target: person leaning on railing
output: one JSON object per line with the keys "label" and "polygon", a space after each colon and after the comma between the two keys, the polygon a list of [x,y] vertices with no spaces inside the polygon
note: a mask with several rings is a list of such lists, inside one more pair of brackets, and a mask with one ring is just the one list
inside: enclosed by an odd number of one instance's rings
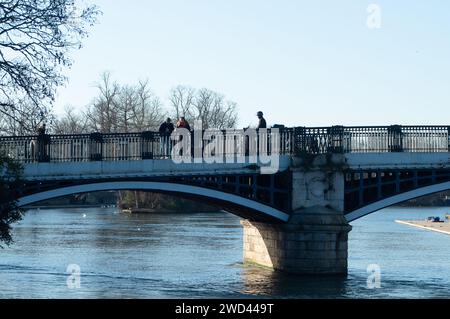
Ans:
{"label": "person leaning on railing", "polygon": [[160,146],[161,155],[165,157],[169,156],[171,151],[170,135],[171,135],[174,130],[174,126],[170,118],[168,117],[165,122],[162,123],[159,128],[160,137],[161,141]]}
{"label": "person leaning on railing", "polygon": [[[191,131],[190,125],[189,124],[183,115],[182,117],[180,117],[176,124],[176,129],[180,129],[183,128],[189,130],[187,131]],[[183,136],[181,134],[178,141],[180,142],[183,140]],[[193,154],[193,148],[192,150],[193,145],[192,143],[191,148],[191,154]],[[179,154],[182,155],[184,154]]]}
{"label": "person leaning on railing", "polygon": [[179,128],[184,128],[190,131],[190,126],[186,119],[184,118],[186,117],[180,117],[176,124],[176,127]]}

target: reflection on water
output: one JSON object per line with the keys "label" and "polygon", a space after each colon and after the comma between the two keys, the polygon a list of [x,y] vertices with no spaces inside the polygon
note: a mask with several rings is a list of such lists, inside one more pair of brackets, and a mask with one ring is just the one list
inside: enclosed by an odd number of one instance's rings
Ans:
{"label": "reflection on water", "polygon": [[[450,264],[450,236],[421,230],[394,223],[395,219],[414,219],[447,213],[446,209],[390,209],[369,216],[354,222],[349,241],[349,275],[342,277],[327,276],[307,277],[280,274],[267,269],[242,265],[242,228],[237,217],[224,213],[130,215],[118,213],[115,209],[90,209],[40,210],[29,211],[23,221],[16,225],[14,232],[15,244],[0,251],[0,298],[134,298],[222,297],[339,298],[359,298],[450,297],[450,275],[448,271]],[[366,289],[367,266],[373,263],[379,264],[382,271],[382,289]],[[78,264],[81,269],[81,288],[69,289],[66,282],[69,274],[65,272],[69,264]]]}

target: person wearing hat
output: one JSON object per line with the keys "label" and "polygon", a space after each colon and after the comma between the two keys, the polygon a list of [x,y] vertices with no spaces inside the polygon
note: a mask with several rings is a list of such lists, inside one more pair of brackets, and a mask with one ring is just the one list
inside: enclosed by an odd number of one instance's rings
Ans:
{"label": "person wearing hat", "polygon": [[267,126],[266,121],[263,116],[263,112],[262,111],[258,111],[257,114],[257,116],[259,120],[258,124],[257,129],[263,128],[267,128]]}

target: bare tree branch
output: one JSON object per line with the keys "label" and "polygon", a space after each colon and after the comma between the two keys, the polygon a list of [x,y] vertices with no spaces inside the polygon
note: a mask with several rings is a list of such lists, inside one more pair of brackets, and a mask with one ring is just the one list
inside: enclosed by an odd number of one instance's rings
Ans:
{"label": "bare tree branch", "polygon": [[8,114],[10,120],[20,121],[14,108],[21,109],[20,105],[25,100],[31,105],[34,111],[45,113],[54,100],[56,88],[64,83],[66,79],[62,72],[63,68],[71,66],[72,62],[68,55],[71,50],[80,48],[82,39],[87,36],[87,28],[95,23],[100,12],[96,6],[89,6],[82,8],[75,0],[0,0],[0,107],[3,115]]}

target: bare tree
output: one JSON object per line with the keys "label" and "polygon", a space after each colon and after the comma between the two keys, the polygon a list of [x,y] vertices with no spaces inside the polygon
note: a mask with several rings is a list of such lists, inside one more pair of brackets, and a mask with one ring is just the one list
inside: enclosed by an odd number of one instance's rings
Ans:
{"label": "bare tree", "polygon": [[55,120],[55,124],[51,127],[55,134],[80,134],[88,132],[87,123],[87,119],[85,115],[77,112],[75,110],[73,107],[65,107],[65,111],[63,116]]}
{"label": "bare tree", "polygon": [[23,100],[16,104],[15,107],[11,109],[8,116],[0,116],[0,134],[5,135],[33,135],[37,133],[37,129],[39,125],[45,122],[50,126],[54,124],[56,118],[49,109],[43,108],[28,100]]}
{"label": "bare tree", "polygon": [[94,24],[100,12],[96,6],[87,6],[82,9],[72,0],[0,0],[0,113],[13,121],[20,121],[24,114],[20,106],[26,101],[33,105],[33,111],[47,113],[47,108],[54,99],[56,88],[65,82],[66,78],[62,73],[63,67],[70,67],[72,62],[68,55],[70,50],[80,48],[82,39],[87,36],[87,27]]}
{"label": "bare tree", "polygon": [[198,90],[188,87],[180,85],[171,90],[169,97],[173,111],[176,117],[185,116],[188,121],[201,120],[203,124],[203,128],[216,128],[221,129],[228,128],[232,128],[236,126],[238,121],[237,104],[234,102],[226,100],[224,95],[205,88]]}
{"label": "bare tree", "polygon": [[166,112],[162,109],[162,104],[159,98],[155,95],[153,93],[149,87],[148,80],[144,81],[140,81],[135,89],[136,97],[136,106],[133,110],[135,118],[134,128],[138,131],[152,130],[156,130],[164,119]]}
{"label": "bare tree", "polygon": [[117,130],[120,132],[126,132],[135,131],[133,125],[136,120],[136,116],[135,111],[137,107],[136,102],[137,102],[135,89],[131,86],[123,86],[119,88],[119,93],[117,97],[116,105],[117,117]]}
{"label": "bare tree", "polygon": [[104,133],[110,133],[117,132],[118,121],[117,117],[118,103],[118,96],[120,92],[119,84],[111,80],[111,74],[108,72],[104,72],[101,77],[101,81],[96,85],[99,91],[99,95],[88,108],[86,114],[89,130]]}
{"label": "bare tree", "polygon": [[177,119],[182,116],[186,117],[186,119],[190,120],[196,117],[192,113],[193,109],[192,109],[195,96],[195,89],[185,86],[179,85],[172,89],[170,93],[169,98],[171,105],[174,110],[175,115]]}
{"label": "bare tree", "polygon": [[154,130],[158,128],[163,119],[165,114],[162,109],[162,105],[158,97],[153,94],[149,86],[148,81],[141,81],[136,85],[129,85],[120,87],[120,92],[118,96],[117,108],[118,120],[118,129],[123,132]]}
{"label": "bare tree", "polygon": [[99,90],[99,96],[93,100],[86,113],[89,130],[105,133],[118,132],[137,132],[149,130],[156,130],[166,114],[158,97],[154,95],[149,86],[148,81],[141,81],[134,85],[122,85],[112,80],[110,73],[105,72],[97,86]]}
{"label": "bare tree", "polygon": [[193,104],[194,108],[193,114],[195,114],[195,118],[202,121],[203,125],[203,128],[215,128],[219,129],[232,128],[236,126],[238,121],[237,108],[237,103],[230,101],[226,101],[224,95],[205,88],[203,88],[196,92]]}

